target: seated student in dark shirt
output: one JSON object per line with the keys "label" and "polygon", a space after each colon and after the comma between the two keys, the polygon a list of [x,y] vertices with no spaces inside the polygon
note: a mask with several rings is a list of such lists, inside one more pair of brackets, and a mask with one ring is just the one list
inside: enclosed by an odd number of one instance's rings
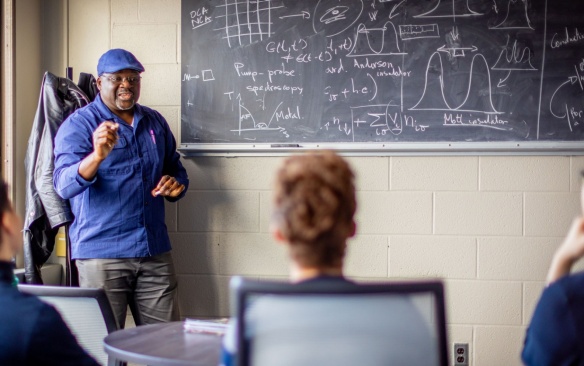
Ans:
{"label": "seated student in dark shirt", "polygon": [[20,293],[17,288],[11,262],[12,257],[21,251],[23,243],[21,230],[22,222],[12,207],[8,199],[6,183],[0,179],[0,365],[7,366],[32,365],[71,365],[80,366],[89,365],[94,366],[99,364],[84,351],[77,342],[58,312],[51,306],[42,302],[34,296]]}
{"label": "seated student in dark shirt", "polygon": [[[347,163],[340,157],[332,152],[319,153],[293,156],[285,160],[276,175],[273,195],[271,229],[274,239],[286,246],[291,260],[289,277],[292,282],[348,281],[343,277],[343,261],[346,249],[346,240],[354,235],[356,227],[353,217],[356,210],[355,190],[353,180],[353,174]],[[224,340],[224,350],[221,365],[228,366],[234,365],[235,351],[235,338],[234,321],[232,321]]]}
{"label": "seated student in dark shirt", "polygon": [[[547,286],[544,290],[534,312],[531,322],[527,330],[522,356],[523,363],[530,366],[541,366],[548,365],[561,366],[584,365],[584,272],[570,274],[573,264],[584,256],[584,216],[575,219],[563,243],[555,252],[547,277]],[[583,183],[581,197],[584,206],[584,185]]]}
{"label": "seated student in dark shirt", "polygon": [[[276,173],[273,196],[271,230],[276,241],[284,245],[291,260],[289,276],[292,283],[332,283],[342,281],[348,282],[343,275],[343,266],[347,245],[347,239],[355,235],[356,227],[354,216],[356,209],[356,199],[353,173],[345,160],[330,150],[288,157]],[[342,314],[355,315],[353,302],[345,301],[340,305],[336,300],[334,314],[327,310],[319,315],[312,312],[315,308],[308,310],[296,307],[294,300],[267,298],[256,299],[248,314],[248,323],[254,323],[253,313],[270,314],[270,319],[278,319],[278,324],[270,323],[271,331],[280,332],[283,328],[287,331],[302,330],[302,324],[294,320],[303,319],[302,323],[316,321],[320,324],[335,324]],[[384,312],[399,311],[403,319],[401,338],[408,339],[413,334],[418,341],[413,352],[405,345],[403,354],[410,362],[404,363],[397,360],[395,364],[423,365],[428,366],[437,364],[433,354],[418,351],[431,347],[430,331],[419,322],[420,315],[408,300],[398,299],[391,302],[379,298],[380,302],[370,301],[367,308],[378,310],[381,304]],[[384,359],[385,362],[372,364],[387,364],[391,347],[387,346],[380,353],[377,347],[362,343],[358,345],[360,349],[355,352],[355,336],[347,332],[347,336],[337,334],[334,338],[334,346],[342,347],[348,356],[343,364],[354,364],[352,360],[357,353]],[[276,342],[263,359],[264,364],[295,365],[306,364],[301,356],[298,360],[287,353],[286,344]],[[222,365],[233,366],[236,353],[235,323],[233,319],[224,338]],[[322,363],[320,356],[309,354],[310,364],[330,364],[336,360],[325,355]],[[312,343],[314,336],[304,338],[299,342]],[[331,309],[321,302],[320,309]],[[383,318],[380,324],[386,324]],[[388,330],[384,335],[395,330]]]}

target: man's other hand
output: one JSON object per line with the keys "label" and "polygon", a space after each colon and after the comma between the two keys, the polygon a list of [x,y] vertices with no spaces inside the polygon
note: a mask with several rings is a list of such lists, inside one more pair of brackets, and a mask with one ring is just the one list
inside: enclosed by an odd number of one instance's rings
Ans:
{"label": "man's other hand", "polygon": [[156,197],[157,196],[163,196],[176,197],[180,195],[185,188],[184,184],[181,184],[173,177],[166,175],[161,178],[156,188],[151,191],[152,196]]}

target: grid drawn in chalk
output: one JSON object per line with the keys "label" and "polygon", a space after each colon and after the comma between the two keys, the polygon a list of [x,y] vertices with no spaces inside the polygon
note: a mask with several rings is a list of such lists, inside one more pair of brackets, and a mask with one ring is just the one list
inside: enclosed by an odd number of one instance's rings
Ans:
{"label": "grid drawn in chalk", "polygon": [[216,6],[224,9],[224,15],[219,15],[215,18],[225,18],[225,27],[214,29],[218,31],[225,31],[225,36],[221,38],[227,39],[230,48],[233,44],[241,46],[266,39],[273,35],[272,28],[272,13],[275,9],[284,8],[279,1],[269,0],[251,0],[239,1],[225,0],[224,4]]}

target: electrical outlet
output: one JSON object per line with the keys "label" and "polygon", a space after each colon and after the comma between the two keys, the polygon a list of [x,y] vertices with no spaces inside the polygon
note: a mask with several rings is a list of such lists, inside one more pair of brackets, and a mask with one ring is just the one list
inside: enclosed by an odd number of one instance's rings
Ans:
{"label": "electrical outlet", "polygon": [[468,366],[469,364],[469,350],[468,343],[454,343],[453,353],[454,365],[455,366]]}

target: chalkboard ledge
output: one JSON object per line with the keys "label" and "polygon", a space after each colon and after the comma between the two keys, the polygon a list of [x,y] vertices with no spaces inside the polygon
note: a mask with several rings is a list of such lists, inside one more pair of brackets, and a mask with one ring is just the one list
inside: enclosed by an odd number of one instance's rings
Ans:
{"label": "chalkboard ledge", "polygon": [[271,144],[267,143],[249,144],[224,143],[220,144],[180,144],[178,150],[184,157],[199,156],[282,156],[305,151],[327,149],[335,150],[346,156],[408,156],[423,155],[427,156],[448,155],[584,155],[584,140],[574,142],[471,142],[467,143],[451,142],[413,143],[409,142],[397,143],[393,142],[383,143],[345,143],[341,144],[329,143],[309,143],[305,144],[299,143],[286,144],[278,143]]}

